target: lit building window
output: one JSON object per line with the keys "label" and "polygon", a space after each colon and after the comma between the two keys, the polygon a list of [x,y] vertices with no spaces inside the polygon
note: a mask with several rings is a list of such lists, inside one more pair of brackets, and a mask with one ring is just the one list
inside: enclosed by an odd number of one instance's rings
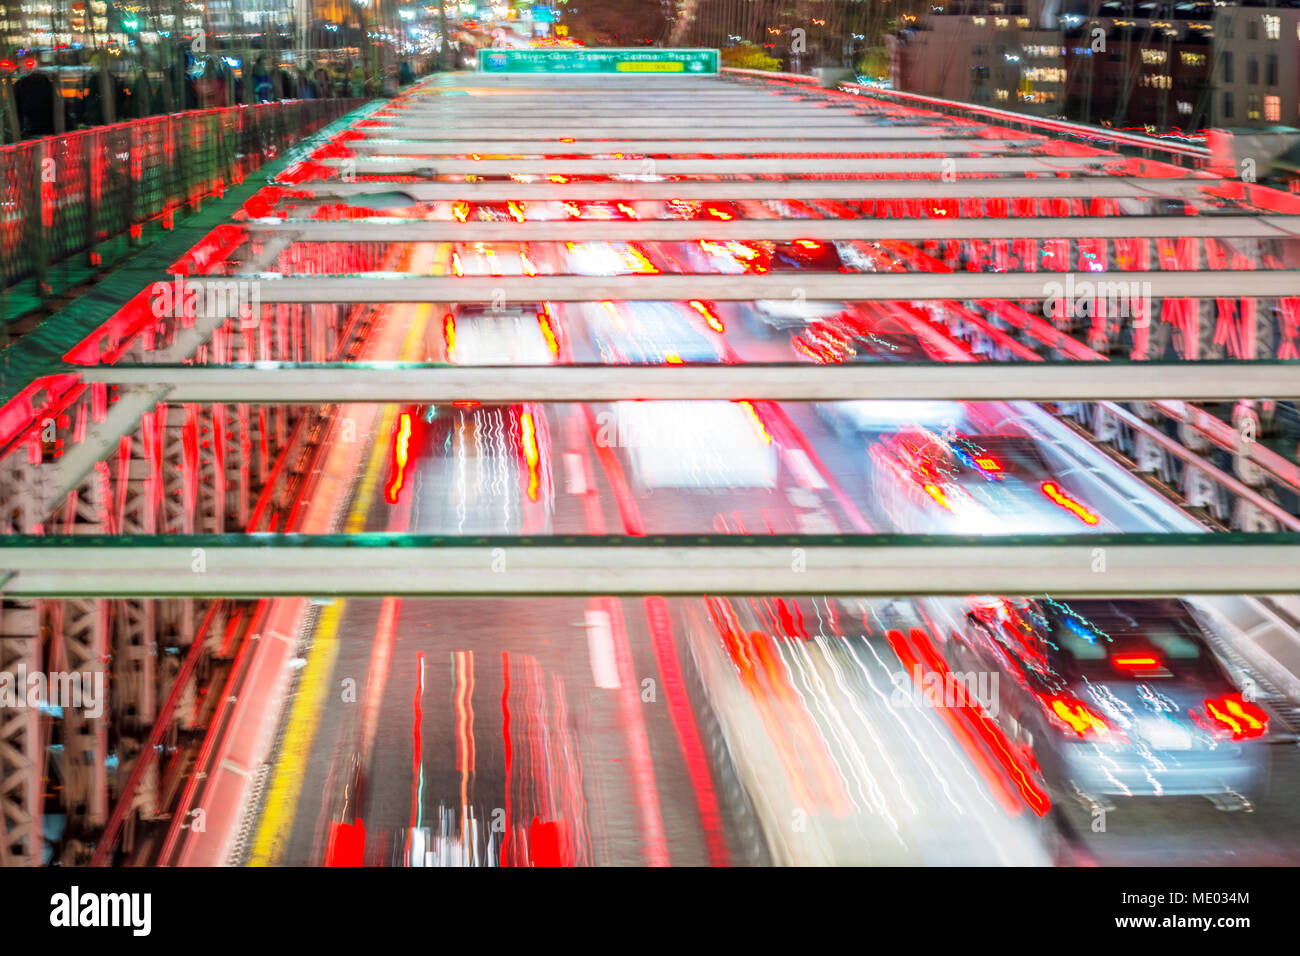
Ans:
{"label": "lit building window", "polygon": [[1165,50],[1145,49],[1141,49],[1141,60],[1144,65],[1160,65],[1167,62],[1167,54]]}
{"label": "lit building window", "polygon": [[1276,95],[1266,95],[1264,101],[1265,119],[1270,122],[1280,122],[1281,113],[1280,104],[1280,97]]}
{"label": "lit building window", "polygon": [[1066,78],[1066,71],[1062,68],[1038,67],[1029,67],[1022,72],[1023,78],[1031,82],[1063,83]]}
{"label": "lit building window", "polygon": [[1265,33],[1267,38],[1277,40],[1280,36],[1280,17],[1275,15],[1268,15],[1266,14],[1262,16],[1265,28]]}

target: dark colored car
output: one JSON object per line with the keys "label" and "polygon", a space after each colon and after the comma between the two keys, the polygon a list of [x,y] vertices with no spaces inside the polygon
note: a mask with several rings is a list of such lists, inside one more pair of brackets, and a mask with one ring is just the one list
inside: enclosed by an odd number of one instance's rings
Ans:
{"label": "dark colored car", "polygon": [[799,333],[791,336],[792,347],[799,357],[823,364],[839,364],[849,362],[926,362],[940,357],[899,320],[869,321],[847,311],[835,316],[818,318],[807,323]]}
{"label": "dark colored car", "polygon": [[799,239],[789,242],[774,242],[768,269],[774,271],[851,271],[845,265],[838,251],[833,243],[807,239]]}
{"label": "dark colored car", "polygon": [[999,679],[997,718],[1012,738],[1031,751],[1048,786],[1095,806],[1120,796],[1204,796],[1221,809],[1247,809],[1266,790],[1268,715],[1236,687],[1213,650],[1193,609],[1183,600],[994,601],[979,603],[966,615],[967,627],[946,644],[953,671],[988,671]]}
{"label": "dark colored car", "polygon": [[1062,479],[1045,456],[1043,446],[1029,435],[965,434],[922,427],[907,427],[879,436],[869,448],[877,504],[899,530],[908,533],[953,534],[1078,534],[1114,530],[1104,513],[1089,506],[1075,486],[1078,478]]}

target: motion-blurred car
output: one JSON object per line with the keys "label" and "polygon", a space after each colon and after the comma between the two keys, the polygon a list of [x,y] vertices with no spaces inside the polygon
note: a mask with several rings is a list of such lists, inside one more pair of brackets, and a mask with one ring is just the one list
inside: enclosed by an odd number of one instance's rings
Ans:
{"label": "motion-blurred car", "polygon": [[563,352],[563,339],[560,324],[554,320],[549,309],[544,304],[532,303],[505,304],[498,308],[484,304],[461,304],[443,318],[441,329],[441,349],[431,350],[431,354],[440,350],[449,362],[461,365],[549,365],[558,361]]}
{"label": "motion-blurred car", "polygon": [[810,323],[835,317],[844,311],[845,303],[841,301],[819,300],[807,300],[802,298],[754,300],[752,313],[758,321],[747,321],[746,325],[752,330],[760,334],[769,333],[773,330],[786,331],[801,329]]}
{"label": "motion-blurred car", "polygon": [[452,204],[452,217],[461,222],[473,221],[494,222],[505,222],[509,221],[522,222],[526,221],[526,204],[518,201],[493,201],[472,203],[464,200],[459,200]]}
{"label": "motion-blurred car", "polygon": [[451,270],[456,276],[534,276],[540,271],[537,259],[538,253],[526,243],[508,242],[479,242],[466,243],[460,242],[453,243],[450,262]]}
{"label": "motion-blurred car", "polygon": [[946,355],[905,323],[901,318],[889,317],[874,319],[853,310],[846,310],[833,316],[815,319],[791,336],[791,346],[799,358],[823,364],[839,364],[857,362],[921,362],[945,359]]}
{"label": "motion-blurred car", "polygon": [[616,444],[627,454],[630,464],[630,475],[637,488],[643,491],[657,488],[766,489],[776,486],[778,471],[777,451],[772,439],[753,404],[742,401],[626,401],[613,405]]}
{"label": "motion-blurred car", "polygon": [[667,302],[583,303],[581,310],[596,349],[605,364],[639,364],[646,365],[719,362],[723,359],[719,344],[699,328],[695,313],[688,314],[679,303]]}
{"label": "motion-blurred car", "polygon": [[817,271],[821,272],[848,271],[834,243],[808,239],[797,239],[792,241],[771,243],[770,259],[765,264],[770,271]]}
{"label": "motion-blurred car", "polygon": [[421,518],[443,531],[450,527],[460,534],[549,533],[555,500],[550,432],[546,411],[540,404],[485,405],[472,401],[408,407],[399,414],[392,435],[388,476],[384,486],[385,500],[392,504],[422,497]]}
{"label": "motion-blurred car", "polygon": [[728,201],[712,202],[692,203],[682,210],[684,218],[711,221],[732,221],[745,218],[742,210],[736,202]]}
{"label": "motion-blurred car", "polygon": [[946,401],[871,400],[821,402],[815,406],[818,416],[838,435],[867,443],[876,441],[881,435],[907,427],[924,427],[933,429],[960,428],[966,424],[966,409],[961,403]]}
{"label": "motion-blurred car", "polygon": [[1105,531],[1104,517],[1081,499],[1069,483],[1055,474],[1038,441],[1028,435],[964,434],[950,428],[939,431],[925,427],[911,427],[880,436],[870,447],[871,475],[878,509],[900,532],[922,534],[1075,534]]}
{"label": "motion-blurred car", "polygon": [[946,643],[946,655],[954,672],[985,671],[999,676],[998,718],[1012,739],[1031,752],[1047,785],[1090,806],[1108,806],[1114,797],[1205,796],[1221,809],[1248,809],[1267,788],[1269,716],[1236,687],[1212,649],[1194,612],[1184,600],[979,601],[966,614],[967,626]]}
{"label": "motion-blurred car", "polygon": [[[853,272],[844,262],[834,244],[806,239],[799,240],[776,243],[768,242],[748,244],[761,252],[752,265],[752,271],[759,272],[807,271],[826,272]],[[813,301],[800,298],[786,299],[764,299],[754,301],[754,311],[762,322],[778,330],[801,328],[808,323],[840,314],[846,309],[843,302]]]}
{"label": "motion-blurred car", "polygon": [[587,221],[596,221],[633,220],[639,218],[635,209],[630,203],[619,202],[591,201],[584,202],[566,201],[563,205],[564,212],[569,219]]}
{"label": "motion-blurred car", "polygon": [[637,244],[626,242],[565,242],[564,247],[564,260],[571,274],[585,276],[613,276],[639,274],[655,274],[660,271]]}

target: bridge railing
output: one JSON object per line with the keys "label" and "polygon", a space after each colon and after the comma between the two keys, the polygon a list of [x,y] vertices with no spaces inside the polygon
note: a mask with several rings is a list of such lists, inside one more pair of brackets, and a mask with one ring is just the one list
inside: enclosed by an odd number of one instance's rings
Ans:
{"label": "bridge railing", "polygon": [[843,91],[876,98],[902,106],[930,110],[950,116],[1003,126],[1041,135],[1069,139],[1128,154],[1136,152],[1147,158],[1195,169],[1211,166],[1211,150],[1206,147],[1074,122],[1030,115],[1014,111],[949,100],[931,96],[861,84],[844,83],[839,88]]}
{"label": "bridge railing", "polygon": [[[994,124],[1040,135],[1069,139],[1128,154],[1139,154],[1145,157],[1193,169],[1207,168],[1212,164],[1211,150],[1205,146],[1170,141],[1154,137],[1039,116],[865,84],[840,82],[836,88],[842,92],[873,98],[903,107],[922,109],[956,118]],[[806,87],[817,87],[821,85],[817,76],[731,68],[723,68],[723,74]]]}
{"label": "bridge railing", "polygon": [[361,99],[317,99],[204,109],[143,118],[7,146],[0,150],[0,287],[7,290],[23,280],[35,280],[34,295],[37,300],[52,292],[49,279],[52,267],[85,256],[77,273],[88,278],[106,264],[106,248],[139,240],[146,225],[157,222],[169,229],[177,216],[198,208],[203,198],[237,184],[280,151],[361,104]]}

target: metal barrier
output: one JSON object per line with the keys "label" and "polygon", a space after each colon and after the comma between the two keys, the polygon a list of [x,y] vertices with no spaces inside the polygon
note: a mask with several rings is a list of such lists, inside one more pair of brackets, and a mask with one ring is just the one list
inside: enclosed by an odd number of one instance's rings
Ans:
{"label": "metal barrier", "polygon": [[144,224],[157,220],[170,229],[176,216],[197,208],[205,196],[220,193],[294,143],[363,103],[363,99],[300,100],[190,111],[143,118],[0,148],[0,286],[7,288],[25,279],[35,279],[37,294],[47,294],[49,268],[85,252],[91,272],[103,264],[96,248],[107,241],[124,237],[138,240]]}
{"label": "metal barrier", "polygon": [[[1169,141],[1147,136],[1013,111],[858,83],[840,82],[830,92],[848,93],[903,108],[926,110],[957,119],[998,125],[1037,135],[1074,140],[1097,148],[1111,149],[1126,155],[1136,155],[1192,169],[1205,169],[1212,164],[1211,152],[1207,147]],[[739,78],[820,88],[822,84],[816,76],[731,68],[724,68],[721,73]]]}
{"label": "metal barrier", "polygon": [[1211,165],[1211,152],[1207,147],[1171,142],[1157,138],[1070,121],[1032,115],[898,90],[886,89],[864,84],[844,83],[838,87],[842,91],[895,104],[902,107],[928,110],[962,119],[1014,128],[1033,134],[1075,140],[1098,148],[1115,150],[1126,155],[1136,155],[1192,169],[1203,169]]}

